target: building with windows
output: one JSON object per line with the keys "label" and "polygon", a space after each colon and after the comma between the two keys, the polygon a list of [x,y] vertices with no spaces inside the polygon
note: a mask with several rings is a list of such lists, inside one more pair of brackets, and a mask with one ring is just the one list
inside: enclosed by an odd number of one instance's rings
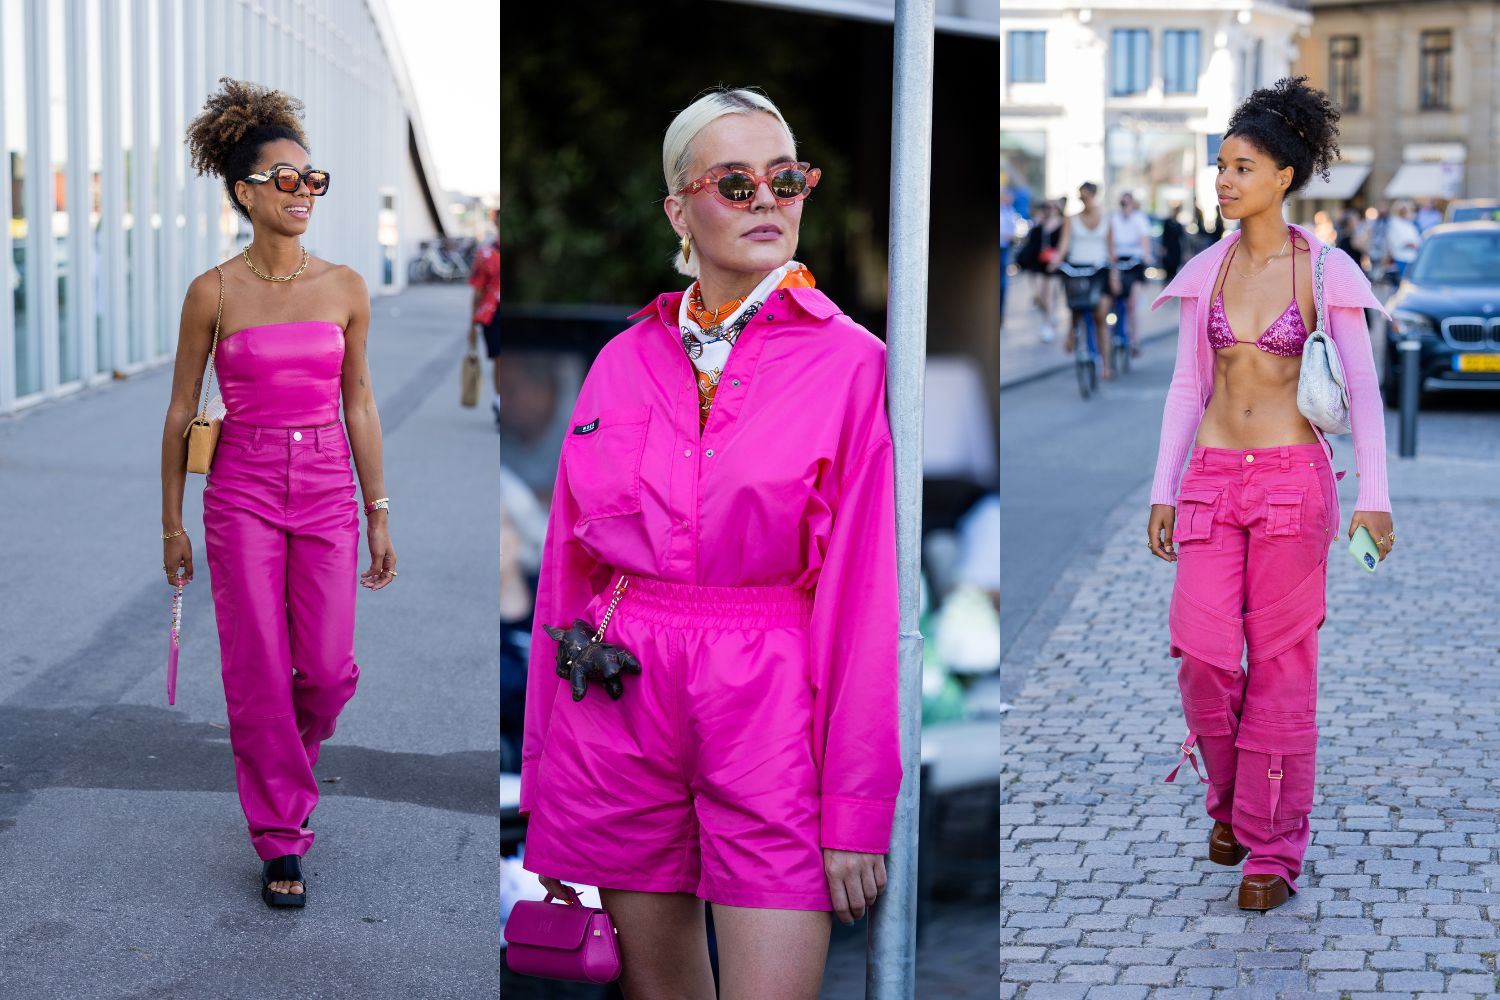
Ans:
{"label": "building with windows", "polygon": [[1444,200],[1461,197],[1500,196],[1500,74],[1500,7],[1491,0],[1312,0],[1312,32],[1302,40],[1295,68],[1330,93],[1341,108],[1342,163],[1334,168],[1326,196],[1362,205],[1399,198]]}
{"label": "building with windows", "polygon": [[1037,196],[1076,198],[1077,187],[1086,180],[1101,184],[1106,206],[1112,206],[1120,193],[1130,189],[1149,213],[1161,216],[1173,200],[1213,213],[1215,164],[1219,138],[1234,107],[1250,92],[1287,74],[1297,53],[1296,39],[1310,31],[1312,19],[1307,0],[1112,0],[1083,4],[1060,0],[1006,3],[1001,52],[1001,155],[1006,181]]}
{"label": "building with windows", "polygon": [[0,0],[0,130],[5,152],[0,189],[0,249],[9,297],[0,307],[0,415],[164,362],[174,354],[181,300],[189,280],[241,247],[249,229],[230,208],[219,179],[195,176],[188,166],[183,134],[221,75],[286,89],[307,103],[306,126],[316,166],[330,170],[332,183],[306,239],[309,251],[359,270],[373,291],[396,290],[404,283],[405,261],[420,241],[445,232],[447,211],[434,187],[419,115],[383,0]]}

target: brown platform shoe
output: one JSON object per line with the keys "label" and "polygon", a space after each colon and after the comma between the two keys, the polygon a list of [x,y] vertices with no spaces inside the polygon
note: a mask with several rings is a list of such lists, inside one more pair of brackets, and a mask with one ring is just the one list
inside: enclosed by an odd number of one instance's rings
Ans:
{"label": "brown platform shoe", "polygon": [[1208,859],[1214,863],[1231,867],[1239,864],[1248,853],[1248,848],[1240,844],[1234,836],[1231,825],[1216,821],[1213,826],[1208,842]]}
{"label": "brown platform shoe", "polygon": [[1241,909],[1264,911],[1275,908],[1288,900],[1290,892],[1287,882],[1280,875],[1252,874],[1243,877],[1238,894],[1238,904]]}

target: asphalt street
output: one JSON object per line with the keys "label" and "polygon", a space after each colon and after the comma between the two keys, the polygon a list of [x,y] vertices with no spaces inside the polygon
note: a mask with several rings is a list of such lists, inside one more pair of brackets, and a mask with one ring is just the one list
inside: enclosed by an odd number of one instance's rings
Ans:
{"label": "asphalt street", "polygon": [[0,420],[0,800],[0,996],[57,998],[471,998],[496,996],[497,603],[496,436],[486,408],[463,410],[456,399],[468,289],[422,286],[372,304],[371,368],[384,431],[386,481],[401,578],[377,594],[360,589],[356,647],[362,682],[316,768],[323,797],[312,822],[318,839],[305,861],[310,903],[304,911],[271,911],[259,899],[259,869],[236,798],[201,516],[202,477],[190,476],[183,521],[193,541],[197,579],[186,591],[177,706],[167,707],[164,682],[171,594],[159,571],[159,442],[171,371],[158,369]]}

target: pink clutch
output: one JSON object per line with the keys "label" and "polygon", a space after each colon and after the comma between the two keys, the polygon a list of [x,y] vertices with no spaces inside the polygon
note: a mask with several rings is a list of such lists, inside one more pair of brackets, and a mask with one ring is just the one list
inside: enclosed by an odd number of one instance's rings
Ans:
{"label": "pink clutch", "polygon": [[506,962],[514,973],[558,980],[604,984],[615,980],[621,975],[621,960],[614,925],[606,910],[583,906],[575,893],[570,893],[570,902],[555,902],[550,892],[544,901],[520,901],[514,904],[505,925]]}

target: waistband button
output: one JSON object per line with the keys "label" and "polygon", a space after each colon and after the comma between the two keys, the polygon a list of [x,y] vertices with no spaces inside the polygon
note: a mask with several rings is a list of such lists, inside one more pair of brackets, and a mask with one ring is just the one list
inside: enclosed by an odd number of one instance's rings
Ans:
{"label": "waistband button", "polygon": [[302,435],[300,431],[294,431],[292,436],[294,441],[298,441],[302,440]]}
{"label": "waistband button", "polygon": [[1254,454],[1247,454],[1245,457],[1245,461],[1248,463],[1254,463]]}

